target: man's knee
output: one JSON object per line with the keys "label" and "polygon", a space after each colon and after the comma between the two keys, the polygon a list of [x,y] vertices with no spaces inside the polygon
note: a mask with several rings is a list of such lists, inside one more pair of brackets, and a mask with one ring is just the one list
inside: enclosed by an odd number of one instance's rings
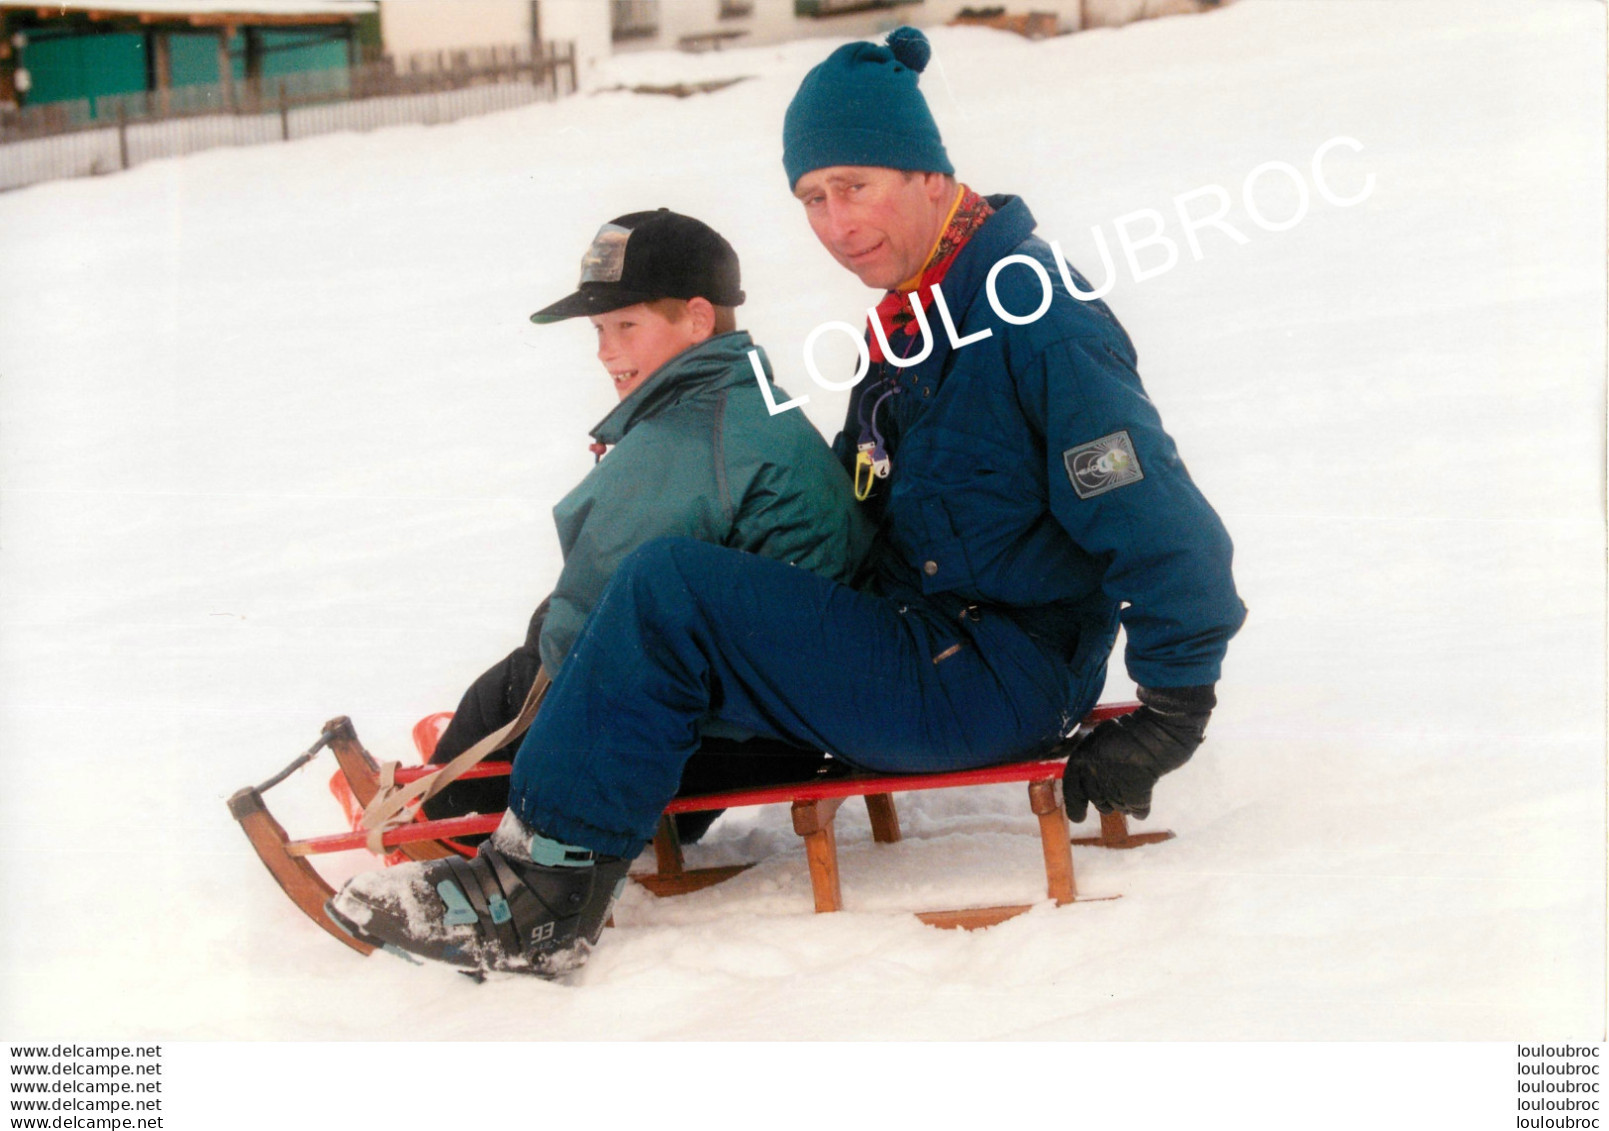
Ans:
{"label": "man's knee", "polygon": [[720,570],[722,556],[739,552],[685,537],[661,537],[644,543],[623,559],[608,587],[616,593],[606,593],[599,606],[626,594],[638,618],[650,622],[668,622],[682,619],[702,603],[702,595],[712,588],[720,588],[720,583],[711,584]]}
{"label": "man's knee", "polygon": [[651,641],[682,641],[688,637],[690,628],[699,619],[699,602],[690,599],[685,565],[688,549],[709,548],[707,544],[684,538],[658,538],[641,545],[624,558],[609,581],[570,652],[561,673],[578,664],[587,667],[609,656],[617,656],[630,641],[642,646]]}
{"label": "man's knee", "polygon": [[703,541],[683,536],[666,536],[652,539],[637,547],[623,559],[617,570],[616,579],[652,580],[681,575],[690,568],[697,570],[697,562],[710,556],[709,552],[733,552]]}

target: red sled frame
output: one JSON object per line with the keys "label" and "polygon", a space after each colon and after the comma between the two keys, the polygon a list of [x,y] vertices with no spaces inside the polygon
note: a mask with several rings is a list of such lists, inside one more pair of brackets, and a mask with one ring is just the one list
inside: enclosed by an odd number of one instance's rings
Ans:
{"label": "red sled frame", "polygon": [[[1173,838],[1171,830],[1131,833],[1122,813],[1102,814],[1100,836],[1072,838],[1059,787],[1066,756],[945,773],[898,775],[856,774],[848,777],[675,799],[667,806],[654,841],[656,871],[630,877],[660,897],[688,893],[729,879],[752,865],[686,869],[672,817],[680,813],[778,803],[790,803],[794,830],[803,838],[817,913],[843,909],[833,818],[847,797],[865,797],[875,843],[894,843],[902,838],[892,793],[1008,782],[1026,782],[1031,808],[1039,821],[1049,897],[1059,906],[1078,901],[1070,845],[1126,849]],[[261,860],[294,904],[331,935],[365,956],[375,948],[350,937],[327,916],[323,905],[335,892],[310,863],[312,855],[368,848],[368,835],[360,831],[293,841],[267,808],[262,795],[308,761],[324,746],[330,747],[356,801],[366,806],[379,789],[379,765],[360,744],[350,720],[343,716],[326,722],[318,743],[270,781],[235,792],[228,805]],[[474,853],[472,848],[454,842],[456,838],[492,832],[501,821],[501,813],[436,820],[418,820],[384,832],[381,845],[418,861]],[[974,929],[990,926],[1030,910],[1031,903],[915,913],[933,927]],[[1139,703],[1124,702],[1099,705],[1082,722],[1081,729],[1135,711]],[[463,779],[507,775],[507,763],[482,763],[462,774]],[[435,772],[435,766],[397,767],[394,780],[405,784]]]}

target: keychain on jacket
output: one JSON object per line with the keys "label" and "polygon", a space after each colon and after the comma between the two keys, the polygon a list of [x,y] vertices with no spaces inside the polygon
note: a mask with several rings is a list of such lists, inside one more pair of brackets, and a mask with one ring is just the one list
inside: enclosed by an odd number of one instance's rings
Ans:
{"label": "keychain on jacket", "polygon": [[889,386],[874,400],[869,415],[865,407],[868,397],[863,395],[858,410],[860,430],[854,477],[855,498],[864,502],[870,495],[875,479],[886,479],[891,471],[891,460],[885,449],[882,436],[876,425],[876,413],[886,399],[899,391],[898,385],[885,377],[867,391],[868,395],[885,383]]}
{"label": "keychain on jacket", "polygon": [[[869,498],[876,479],[887,479],[891,473],[891,458],[886,450],[883,437],[875,424],[878,410],[889,397],[901,391],[896,371],[885,362],[880,362],[884,367],[884,374],[877,383],[866,390],[859,403],[857,414],[860,429],[853,480],[856,500],[863,501]],[[913,334],[908,339],[900,356],[902,360],[909,357],[919,338]],[[887,385],[886,389],[873,402],[869,414],[865,407],[867,400],[879,387]]]}

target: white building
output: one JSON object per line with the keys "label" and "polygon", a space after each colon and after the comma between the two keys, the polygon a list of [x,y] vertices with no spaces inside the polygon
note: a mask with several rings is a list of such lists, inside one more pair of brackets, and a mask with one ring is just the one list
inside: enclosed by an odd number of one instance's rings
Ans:
{"label": "white building", "polygon": [[932,26],[953,20],[964,8],[1003,7],[1010,13],[1050,13],[1063,33],[1093,26],[1113,26],[1153,16],[1199,11],[1213,6],[1218,0],[1024,0],[1019,4],[989,5],[982,0],[380,0],[381,33],[386,50],[398,59],[413,53],[530,43],[534,39],[575,42],[579,80],[584,86],[600,60],[620,51],[659,49],[710,50],[726,44],[757,45],[809,37],[868,38],[899,25]]}

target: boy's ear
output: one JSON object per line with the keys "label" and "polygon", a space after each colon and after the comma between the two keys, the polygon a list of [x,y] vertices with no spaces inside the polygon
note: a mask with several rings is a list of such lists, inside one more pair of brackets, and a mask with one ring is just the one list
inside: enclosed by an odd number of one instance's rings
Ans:
{"label": "boy's ear", "polygon": [[696,340],[703,341],[713,336],[716,318],[714,305],[702,297],[695,297],[687,300],[686,311],[693,324],[693,330]]}

